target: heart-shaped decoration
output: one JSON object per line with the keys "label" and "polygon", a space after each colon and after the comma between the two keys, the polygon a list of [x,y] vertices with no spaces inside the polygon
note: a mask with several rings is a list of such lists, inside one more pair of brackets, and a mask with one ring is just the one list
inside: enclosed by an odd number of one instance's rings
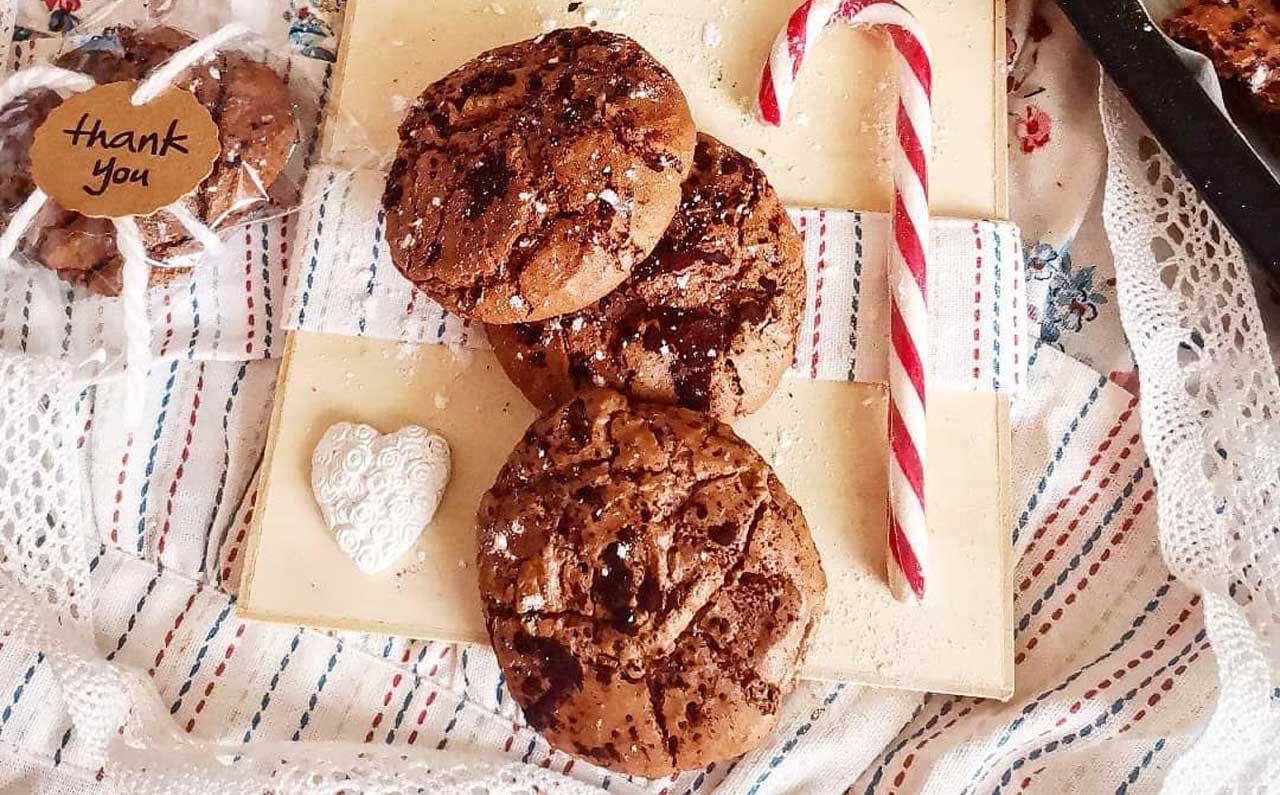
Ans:
{"label": "heart-shaped decoration", "polygon": [[382,572],[411,548],[436,512],[450,475],[450,447],[445,439],[419,426],[407,426],[385,436],[369,425],[342,422],[329,427],[313,451],[311,479],[313,492],[327,526],[334,532],[338,544],[364,574]]}

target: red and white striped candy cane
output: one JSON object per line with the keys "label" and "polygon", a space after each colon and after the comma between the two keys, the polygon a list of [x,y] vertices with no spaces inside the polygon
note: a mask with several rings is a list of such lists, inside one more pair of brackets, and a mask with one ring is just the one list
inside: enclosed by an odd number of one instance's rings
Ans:
{"label": "red and white striped candy cane", "polygon": [[929,246],[928,171],[932,145],[932,71],[928,43],[921,24],[894,0],[809,0],[798,7],[775,42],[763,72],[757,108],[766,123],[780,126],[805,54],[825,28],[838,23],[882,29],[890,39],[895,57],[898,100],[893,176],[892,245],[888,273],[891,316],[889,382],[889,583],[896,598],[907,601],[923,599],[926,589],[928,538],[925,508],[926,380],[929,369],[929,332],[926,295]]}

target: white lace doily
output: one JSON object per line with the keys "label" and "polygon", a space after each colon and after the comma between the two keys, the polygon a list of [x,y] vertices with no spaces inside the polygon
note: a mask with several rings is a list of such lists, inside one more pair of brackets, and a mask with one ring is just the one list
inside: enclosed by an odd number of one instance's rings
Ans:
{"label": "white lace doily", "polygon": [[1159,484],[1160,538],[1165,559],[1177,576],[1203,592],[1206,627],[1220,668],[1218,706],[1195,745],[1175,765],[1165,781],[1166,792],[1261,791],[1280,777],[1280,586],[1280,385],[1270,356],[1249,273],[1238,246],[1156,142],[1114,86],[1106,84],[1100,96],[1110,156],[1104,215],[1116,265],[1122,320],[1139,368],[1143,438]]}

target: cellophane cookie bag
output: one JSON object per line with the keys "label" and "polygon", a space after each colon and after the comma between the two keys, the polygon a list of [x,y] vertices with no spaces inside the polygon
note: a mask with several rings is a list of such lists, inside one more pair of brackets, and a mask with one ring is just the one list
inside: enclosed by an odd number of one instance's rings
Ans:
{"label": "cellophane cookie bag", "polygon": [[[125,81],[133,85],[160,80],[159,91],[179,90],[190,93],[216,129],[216,154],[205,176],[167,206],[132,217],[147,261],[147,316],[171,318],[170,349],[176,335],[192,358],[255,358],[277,354],[279,342],[261,337],[246,345],[253,328],[269,325],[275,297],[283,293],[291,215],[296,211],[336,56],[341,3],[301,0],[280,3],[113,0],[0,0],[0,64],[0,235],[0,288],[10,300],[0,299],[0,339],[27,351],[83,360],[105,351],[108,364],[122,346],[110,317],[123,290],[124,258],[115,219],[67,208],[54,197],[44,198],[33,170],[33,144],[44,121],[81,91],[73,76],[82,74],[98,86]],[[113,157],[129,149],[118,130],[86,126],[85,135],[100,131],[102,174],[84,179],[85,191],[111,188]],[[117,181],[145,181],[144,169],[119,167]],[[226,334],[198,335],[200,318],[226,326]],[[181,292],[192,306],[162,314]],[[155,355],[172,354],[152,338]]]}
{"label": "cellophane cookie bag", "polygon": [[[9,59],[12,73],[42,63],[84,74],[98,83],[143,80],[184,49],[230,23],[242,23],[251,33],[233,38],[173,78],[173,86],[191,92],[209,112],[217,127],[222,150],[209,175],[180,201],[193,217],[224,239],[239,225],[292,210],[320,98],[317,88],[335,53],[325,45],[333,30],[326,17],[306,4],[176,3],[147,4],[129,0],[100,3],[58,0],[47,3],[19,3]],[[75,213],[50,200],[38,212],[17,244],[17,259],[53,271],[66,282],[107,297],[120,293],[120,258],[111,221]],[[65,98],[49,88],[32,88],[0,106],[0,221],[10,221],[32,192],[31,147],[37,128]],[[151,284],[172,280],[199,262],[200,241],[169,214],[157,213],[136,219],[153,266]],[[322,69],[293,68],[306,60],[314,60]]]}

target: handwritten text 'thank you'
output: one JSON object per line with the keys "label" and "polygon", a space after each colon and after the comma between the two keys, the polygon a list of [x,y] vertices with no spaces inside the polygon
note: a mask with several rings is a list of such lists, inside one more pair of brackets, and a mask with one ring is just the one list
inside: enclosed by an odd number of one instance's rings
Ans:
{"label": "handwritten text 'thank you'", "polygon": [[[90,114],[84,112],[74,128],[61,130],[69,137],[72,146],[88,149],[121,150],[130,154],[154,158],[164,158],[174,153],[186,155],[190,152],[184,144],[189,136],[177,133],[178,119],[169,122],[165,131],[140,133],[135,130],[126,130],[113,133],[104,127],[101,119],[90,120]],[[109,154],[97,159],[91,173],[90,181],[81,186],[83,191],[92,196],[102,196],[113,186],[134,183],[146,187],[150,186],[150,167],[121,163],[119,154]]]}

